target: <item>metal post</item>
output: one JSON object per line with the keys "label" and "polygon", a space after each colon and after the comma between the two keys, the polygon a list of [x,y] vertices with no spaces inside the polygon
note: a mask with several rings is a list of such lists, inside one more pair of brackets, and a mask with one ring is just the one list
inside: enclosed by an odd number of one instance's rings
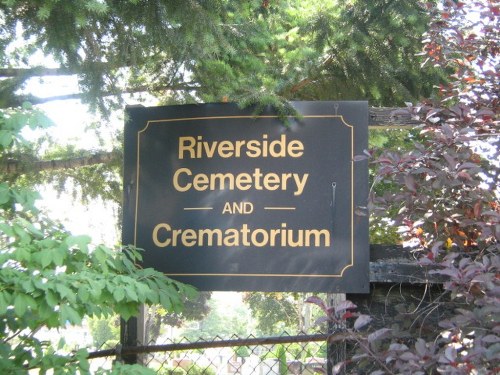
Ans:
{"label": "metal post", "polygon": [[[144,338],[145,331],[144,327],[145,319],[145,308],[143,304],[137,317],[131,317],[126,321],[122,319],[120,321],[120,340],[121,350],[131,347],[139,346],[145,344],[145,336]],[[141,358],[136,354],[126,354],[116,359],[128,364],[136,364],[141,363]]]}
{"label": "metal post", "polygon": [[[123,319],[120,320],[120,339],[121,349],[135,346],[137,342],[137,318],[131,317],[126,321]],[[137,354],[128,354],[126,355],[122,355],[121,358],[116,358],[127,364],[137,364]]]}

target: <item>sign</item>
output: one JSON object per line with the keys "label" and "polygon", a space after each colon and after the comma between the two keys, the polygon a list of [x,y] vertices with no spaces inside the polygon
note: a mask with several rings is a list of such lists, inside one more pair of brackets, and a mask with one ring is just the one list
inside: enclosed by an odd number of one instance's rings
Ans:
{"label": "sign", "polygon": [[127,108],[125,131],[124,200],[123,242],[144,249],[143,267],[152,267],[175,279],[194,285],[201,290],[222,291],[262,291],[369,292],[368,220],[365,207],[368,195],[367,161],[354,161],[367,147],[368,106],[366,102],[293,102],[301,118],[288,118],[286,125],[275,113],[267,112],[256,116],[249,110],[242,110],[233,104],[214,104]]}

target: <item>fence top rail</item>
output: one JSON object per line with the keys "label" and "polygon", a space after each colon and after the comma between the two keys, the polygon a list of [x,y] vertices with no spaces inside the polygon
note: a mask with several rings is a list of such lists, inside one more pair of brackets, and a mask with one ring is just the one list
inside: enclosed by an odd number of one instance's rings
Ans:
{"label": "fence top rail", "polygon": [[93,359],[112,356],[117,356],[160,352],[190,350],[228,347],[251,346],[264,345],[285,344],[303,342],[311,342],[326,341],[331,334],[324,333],[324,334],[303,335],[289,336],[266,337],[260,338],[254,337],[231,339],[217,339],[209,341],[204,341],[177,343],[158,345],[126,346],[117,345],[116,348],[97,351],[89,353],[88,359]]}

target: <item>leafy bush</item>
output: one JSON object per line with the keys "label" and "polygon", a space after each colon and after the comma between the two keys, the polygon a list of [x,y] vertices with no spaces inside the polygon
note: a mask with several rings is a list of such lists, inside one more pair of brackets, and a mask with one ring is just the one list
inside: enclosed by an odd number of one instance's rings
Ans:
{"label": "leafy bush", "polygon": [[158,375],[186,375],[186,371],[184,369],[179,367],[173,368],[172,368],[165,367],[155,373]]}
{"label": "leafy bush", "polygon": [[[332,341],[351,340],[359,350],[351,360],[373,374],[394,373],[426,374],[431,373],[461,374],[498,372],[500,353],[499,319],[500,313],[500,212],[498,179],[500,174],[498,120],[499,108],[497,63],[498,59],[497,36],[500,12],[494,1],[445,1],[441,4],[429,3],[423,4],[433,19],[424,38],[424,51],[428,58],[427,63],[452,73],[449,85],[439,87],[438,100],[428,100],[415,106],[408,105],[407,113],[423,122],[414,149],[406,152],[382,152],[372,160],[378,168],[373,181],[398,188],[383,195],[371,196],[371,206],[373,214],[397,212],[392,219],[406,243],[419,257],[420,264],[434,268],[431,272],[448,278],[443,285],[444,293],[432,301],[432,309],[445,308],[452,313],[440,320],[434,330],[425,335],[416,324],[401,325],[399,331],[386,327],[365,332],[372,317],[356,312],[356,305],[348,301],[335,306],[328,306],[316,296],[308,300],[322,308],[325,314],[321,320],[341,323],[353,317],[353,327],[333,337]],[[404,307],[401,319],[428,313],[415,307],[414,316]],[[335,364],[334,373],[338,373],[348,365],[349,360]]]}
{"label": "leafy bush", "polygon": [[216,375],[216,371],[213,368],[209,367],[203,367],[195,365],[187,369],[186,373],[189,375]]}
{"label": "leafy bush", "polygon": [[[90,236],[72,236],[59,224],[54,222],[37,210],[34,204],[39,194],[2,181],[0,185],[0,374],[23,373],[29,370],[37,370],[41,373],[51,370],[57,373],[85,373],[89,371],[86,349],[80,349],[72,353],[63,352],[63,341],[57,348],[37,338],[36,333],[39,329],[64,327],[68,324],[80,324],[85,316],[106,317],[116,313],[127,319],[136,314],[142,304],[161,304],[167,309],[180,310],[182,295],[193,295],[194,289],[168,279],[162,274],[151,269],[140,269],[135,264],[142,258],[137,249],[129,247],[112,249],[102,245],[92,246]],[[0,112],[0,158],[5,164],[10,154],[30,145],[19,135],[26,125],[36,127],[40,114],[28,108],[23,110]],[[121,366],[119,371],[126,373],[128,368]]]}

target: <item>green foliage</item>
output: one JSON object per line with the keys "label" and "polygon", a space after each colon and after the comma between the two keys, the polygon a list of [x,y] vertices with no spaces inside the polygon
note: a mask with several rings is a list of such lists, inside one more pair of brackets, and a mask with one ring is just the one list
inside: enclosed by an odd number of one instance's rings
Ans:
{"label": "green foliage", "polygon": [[89,319],[89,326],[90,332],[92,336],[93,342],[93,346],[98,350],[106,348],[114,347],[119,341],[120,329],[119,320],[119,316],[110,316],[112,317],[94,318]]}
{"label": "green foliage", "polygon": [[115,362],[111,370],[98,369],[95,373],[97,375],[156,375],[157,373],[151,369],[148,368],[141,365],[126,365],[119,362]]}
{"label": "green foliage", "polygon": [[211,367],[204,367],[196,365],[193,365],[186,370],[186,373],[190,375],[216,375],[216,371]]}
{"label": "green foliage", "polygon": [[152,306],[148,309],[146,325],[148,342],[153,342],[160,336],[162,325],[165,325],[173,327],[180,327],[185,326],[188,322],[197,321],[201,321],[206,318],[210,311],[210,306],[209,301],[211,297],[211,292],[199,292],[196,298],[184,298],[183,300],[184,310],[175,312],[175,311],[168,310],[160,306]]}
{"label": "green foliage", "polygon": [[[151,269],[140,269],[135,265],[141,258],[140,251],[130,247],[112,249],[102,245],[92,246],[90,236],[72,236],[59,224],[54,222],[36,210],[34,203],[37,195],[29,190],[20,190],[12,187],[7,183],[2,183],[0,189],[0,310],[0,372],[5,373],[23,372],[29,369],[39,369],[42,373],[51,369],[65,373],[88,372],[87,350],[81,349],[74,353],[64,353],[54,349],[49,344],[38,339],[35,333],[38,329],[63,327],[69,324],[80,324],[85,316],[106,317],[116,313],[126,319],[137,314],[139,307],[143,304],[160,304],[171,311],[179,311],[182,306],[182,295],[194,295],[193,289],[168,279],[162,274]],[[19,114],[11,114],[8,118],[17,119],[8,141],[0,146],[1,157],[5,157],[10,149],[6,146],[15,147],[23,140],[18,136],[24,118],[29,125],[37,118],[30,116],[29,109]]]}
{"label": "green foliage", "polygon": [[200,324],[190,327],[188,326],[182,335],[190,340],[197,340],[201,338],[208,339],[212,339],[216,337],[228,338],[234,335],[244,337],[250,333],[249,321],[250,317],[244,306],[233,306],[229,308],[224,307],[222,301],[213,298],[208,301],[209,311],[205,318],[198,323]]}
{"label": "green foliage", "polygon": [[[287,1],[273,2],[251,1],[229,2],[219,0],[178,2],[173,0],[144,2],[130,0],[118,2],[94,1],[79,3],[10,0],[0,4],[4,21],[0,26],[0,46],[10,46],[0,51],[0,56],[13,73],[5,73],[0,82],[0,108],[12,107],[34,97],[22,90],[30,79],[50,73],[42,66],[31,66],[31,57],[42,52],[59,64],[59,74],[78,76],[82,101],[107,116],[123,108],[123,93],[149,93],[162,104],[233,101],[244,107],[255,107],[255,113],[261,113],[270,107],[274,108],[283,120],[297,114],[287,101],[296,100],[369,99],[372,105],[400,105],[405,101],[416,100],[430,92],[430,88],[443,80],[432,70],[421,71],[420,66],[420,36],[427,24],[428,17],[416,2],[376,0],[366,4],[360,1]],[[84,201],[96,198],[121,202],[121,165],[119,156],[108,162],[81,167],[39,172],[29,167],[39,160],[72,160],[90,155],[97,151],[51,144],[49,149],[33,144],[15,153],[11,159],[23,165],[22,171],[6,176],[21,185],[49,184],[59,191],[72,190],[73,196]],[[109,125],[106,121],[96,121],[96,134]],[[0,143],[9,142],[9,132],[0,134]],[[121,149],[121,137],[117,136],[114,150]]]}
{"label": "green foliage", "polygon": [[308,23],[304,28],[310,34],[316,50],[324,52],[322,63],[315,76],[314,85],[305,86],[304,95],[312,95],[317,90],[328,90],[328,99],[368,99],[372,105],[400,105],[404,102],[430,95],[434,84],[444,79],[444,75],[437,70],[421,71],[420,66],[421,60],[417,56],[421,48],[420,36],[425,30],[429,18],[418,2],[377,0],[368,2],[359,1],[349,2],[343,6],[335,2],[324,4],[311,13]]}
{"label": "green foliage", "polygon": [[276,351],[276,357],[278,358],[279,362],[279,371],[280,375],[285,375],[288,373],[287,360],[285,347],[282,345],[278,345]]}
{"label": "green foliage", "polygon": [[[399,129],[371,129],[369,133],[369,147],[373,158],[377,157],[383,152],[401,152],[410,151],[414,146],[414,142],[422,138],[417,129],[409,128]],[[379,244],[398,244],[403,241],[397,227],[390,218],[394,217],[399,209],[398,207],[391,207],[383,216],[373,215],[370,218],[370,243]],[[391,183],[387,181],[382,181],[376,178],[377,169],[375,164],[371,164],[369,170],[369,177],[371,189],[370,194],[381,196],[385,194],[395,194],[399,189],[398,184]]]}
{"label": "green foliage", "polygon": [[186,371],[180,367],[172,368],[166,367],[161,368],[156,374],[161,375],[186,375]]}
{"label": "green foliage", "polygon": [[235,355],[238,357],[245,358],[250,356],[250,351],[248,347],[249,346],[241,346],[236,348],[235,349]]}
{"label": "green foliage", "polygon": [[[17,37],[25,40],[24,52],[10,56],[9,66],[21,66],[36,50],[42,50],[55,58],[68,73],[78,74],[84,101],[105,113],[120,108],[119,92],[151,92],[164,103],[183,103],[196,101],[213,102],[227,100],[260,106],[276,105],[280,112],[289,113],[285,99],[327,100],[338,99],[368,99],[375,105],[398,105],[430,93],[433,84],[441,81],[442,77],[434,71],[421,72],[418,54],[420,47],[420,36],[425,29],[428,17],[416,2],[376,0],[367,4],[361,1],[342,2],[338,1],[325,2],[316,0],[271,2],[253,1],[227,2],[219,0],[179,2],[175,1],[151,2],[123,1],[119,3],[94,1],[83,4],[63,3],[34,3],[23,0],[14,0],[0,4],[5,20],[0,32],[7,44]],[[42,73],[36,69],[10,76],[2,82],[8,88],[0,91],[0,101],[11,107],[17,101],[10,96],[31,77]],[[14,34],[16,24],[22,25],[23,36]]]}
{"label": "green foliage", "polygon": [[257,320],[257,329],[260,333],[268,335],[277,334],[281,334],[285,331],[294,332],[298,330],[299,324],[301,317],[298,307],[293,295],[289,293],[267,293],[255,292],[246,294],[244,300],[248,305],[252,312],[253,317]]}

